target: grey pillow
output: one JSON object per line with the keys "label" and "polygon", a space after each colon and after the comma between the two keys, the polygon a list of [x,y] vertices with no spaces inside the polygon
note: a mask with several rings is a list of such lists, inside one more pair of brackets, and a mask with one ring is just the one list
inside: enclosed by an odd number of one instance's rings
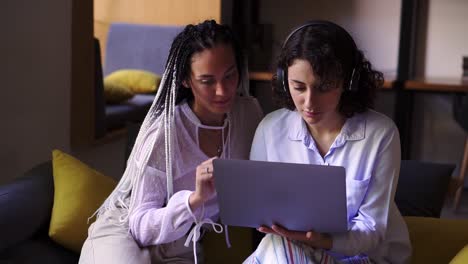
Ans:
{"label": "grey pillow", "polygon": [[396,204],[402,215],[407,216],[440,217],[441,212],[447,193],[452,173],[455,167],[453,164],[444,164],[425,162],[410,160],[402,160],[400,174],[395,197]]}

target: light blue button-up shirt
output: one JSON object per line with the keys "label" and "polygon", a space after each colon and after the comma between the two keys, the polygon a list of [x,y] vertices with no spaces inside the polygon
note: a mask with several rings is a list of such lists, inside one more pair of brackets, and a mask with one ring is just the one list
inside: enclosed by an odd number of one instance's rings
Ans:
{"label": "light blue button-up shirt", "polygon": [[370,110],[347,119],[341,131],[326,154],[322,157],[299,112],[281,109],[267,115],[257,128],[250,155],[250,159],[254,160],[344,166],[346,173],[348,232],[333,235],[333,246],[331,253],[339,258],[343,256],[352,256],[364,253],[377,263],[408,263],[411,255],[411,246],[406,225],[394,202],[394,197],[398,180],[401,159],[400,152],[400,143],[398,131],[392,120],[377,112]]}

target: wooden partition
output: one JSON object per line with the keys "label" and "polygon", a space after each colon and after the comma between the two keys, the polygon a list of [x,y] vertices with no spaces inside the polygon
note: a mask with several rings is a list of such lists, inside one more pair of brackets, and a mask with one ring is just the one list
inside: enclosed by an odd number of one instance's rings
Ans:
{"label": "wooden partition", "polygon": [[92,0],[72,0],[72,25],[71,66],[71,87],[70,96],[71,100],[70,113],[70,141],[71,147],[75,150],[81,147],[89,145],[94,139],[94,59],[92,31],[93,33],[92,16],[93,4]]}
{"label": "wooden partition", "polygon": [[178,25],[183,25],[201,22],[207,19],[214,19],[221,23],[221,0],[117,0],[94,0],[94,35],[100,40],[102,59],[105,59],[105,50],[108,30],[111,23],[116,22],[121,22],[143,24]]}

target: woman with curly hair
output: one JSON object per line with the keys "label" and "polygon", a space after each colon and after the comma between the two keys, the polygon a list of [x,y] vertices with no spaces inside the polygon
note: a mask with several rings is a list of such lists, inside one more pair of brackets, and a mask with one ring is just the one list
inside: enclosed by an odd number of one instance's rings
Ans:
{"label": "woman with curly hair", "polygon": [[219,234],[223,228],[217,222],[219,212],[213,178],[213,157],[247,159],[256,126],[263,116],[258,102],[247,94],[247,77],[240,48],[230,28],[211,20],[195,25],[188,25],[173,41],[156,98],[143,123],[128,161],[124,175],[114,190],[97,212],[98,219],[91,226],[81,252],[80,263],[190,263],[202,261],[202,249],[197,241],[202,237],[201,227],[211,227]]}
{"label": "woman with curly hair", "polygon": [[372,109],[376,90],[383,85],[383,74],[372,69],[371,64],[357,47],[352,37],[342,27],[327,21],[312,21],[294,30],[288,37],[283,45],[278,61],[277,72],[273,79],[274,96],[284,108],[271,113],[263,119],[256,131],[250,157],[253,160],[343,166],[346,171],[346,187],[348,232],[331,234],[313,231],[301,232],[287,229],[278,225],[258,227],[259,232],[267,233],[256,250],[244,263],[408,263],[410,258],[411,249],[407,227],[394,201],[400,166],[400,143],[398,130],[391,119]]}

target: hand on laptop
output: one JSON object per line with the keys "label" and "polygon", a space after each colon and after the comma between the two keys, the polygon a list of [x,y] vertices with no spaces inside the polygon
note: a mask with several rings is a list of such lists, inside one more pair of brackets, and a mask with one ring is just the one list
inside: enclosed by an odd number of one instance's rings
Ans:
{"label": "hand on laptop", "polygon": [[291,240],[299,241],[308,245],[314,248],[320,248],[328,250],[332,248],[333,244],[333,240],[329,234],[316,232],[312,231],[305,232],[299,231],[292,231],[285,228],[279,225],[274,225],[270,227],[263,226],[257,229],[259,231],[265,233],[273,234],[277,235],[282,236]]}
{"label": "hand on laptop", "polygon": [[195,210],[208,200],[215,194],[215,190],[213,174],[213,160],[218,157],[214,157],[207,160],[197,166],[196,171],[196,176],[195,191],[190,195],[189,199],[189,203],[192,210]]}

